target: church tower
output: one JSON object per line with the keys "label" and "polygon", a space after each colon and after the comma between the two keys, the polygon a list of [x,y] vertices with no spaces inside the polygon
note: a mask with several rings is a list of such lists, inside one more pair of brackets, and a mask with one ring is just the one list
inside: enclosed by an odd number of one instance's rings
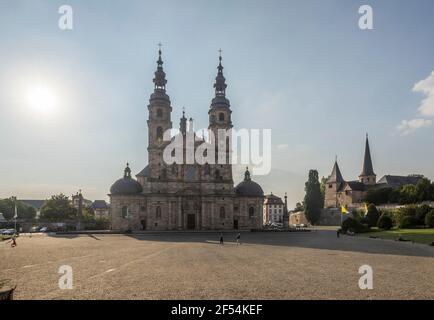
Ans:
{"label": "church tower", "polygon": [[[232,181],[232,167],[230,161],[231,152],[229,148],[229,142],[231,138],[229,135],[222,139],[219,139],[219,129],[230,130],[232,127],[230,103],[226,96],[226,90],[227,86],[225,82],[226,80],[223,74],[222,58],[220,49],[218,72],[216,77],[214,86],[215,90],[215,96],[212,101],[209,112],[209,125],[208,129],[213,133],[216,147],[216,161],[214,175],[215,173],[215,181],[223,180],[227,182]],[[219,163],[218,156],[218,147],[220,144],[220,150],[225,151],[225,164]]]}
{"label": "church tower", "polygon": [[340,188],[345,182],[345,181],[342,175],[338,164],[337,160],[336,158],[335,163],[332,172],[326,183],[325,198],[325,207],[328,208],[335,208],[339,206],[338,199],[338,192]]}
{"label": "church tower", "polygon": [[163,68],[161,45],[158,51],[159,55],[157,63],[157,69],[153,80],[154,84],[154,91],[150,98],[148,107],[149,117],[147,122],[148,126],[148,148],[149,170],[149,176],[151,180],[156,179],[164,179],[166,175],[166,166],[163,160],[163,153],[165,146],[170,142],[164,142],[163,139],[164,132],[172,128],[171,115],[172,110],[170,98],[166,93],[166,83],[167,85],[166,75]]}
{"label": "church tower", "polygon": [[376,183],[376,174],[374,173],[371,156],[369,142],[368,135],[366,135],[366,141],[364,159],[363,165],[362,172],[359,176],[359,181],[364,184],[367,185],[375,185]]}

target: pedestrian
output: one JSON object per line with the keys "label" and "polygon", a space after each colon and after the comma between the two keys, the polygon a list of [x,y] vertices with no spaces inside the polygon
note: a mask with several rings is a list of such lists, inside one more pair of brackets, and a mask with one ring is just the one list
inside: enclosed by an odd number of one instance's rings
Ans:
{"label": "pedestrian", "polygon": [[236,237],[236,241],[237,245],[240,245],[241,244],[240,239],[241,235],[239,232]]}
{"label": "pedestrian", "polygon": [[11,247],[13,248],[17,246],[15,234],[10,238],[12,239],[8,242],[11,242]]}
{"label": "pedestrian", "polygon": [[224,245],[223,235],[221,232],[220,237],[220,245]]}
{"label": "pedestrian", "polygon": [[341,237],[340,236],[340,229],[338,229],[337,232],[337,238]]}

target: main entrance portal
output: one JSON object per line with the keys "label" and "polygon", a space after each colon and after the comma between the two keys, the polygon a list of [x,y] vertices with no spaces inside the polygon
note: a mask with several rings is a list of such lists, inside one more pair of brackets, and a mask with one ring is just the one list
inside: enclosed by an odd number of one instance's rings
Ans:
{"label": "main entrance portal", "polygon": [[196,219],[195,214],[188,214],[187,217],[187,229],[190,230],[194,230],[196,225],[195,221]]}

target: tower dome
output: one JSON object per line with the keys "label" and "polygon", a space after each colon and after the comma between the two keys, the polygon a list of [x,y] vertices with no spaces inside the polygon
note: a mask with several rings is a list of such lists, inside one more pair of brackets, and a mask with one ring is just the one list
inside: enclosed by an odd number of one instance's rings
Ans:
{"label": "tower dome", "polygon": [[127,165],[124,171],[124,177],[118,180],[112,185],[110,189],[110,193],[113,195],[129,195],[138,194],[142,192],[142,186],[135,179],[131,178],[131,168],[130,170],[129,165],[127,162]]}
{"label": "tower dome", "polygon": [[237,195],[244,197],[263,197],[264,193],[262,187],[257,183],[251,180],[250,173],[247,167],[245,174],[245,176],[244,180],[235,187],[235,191]]}

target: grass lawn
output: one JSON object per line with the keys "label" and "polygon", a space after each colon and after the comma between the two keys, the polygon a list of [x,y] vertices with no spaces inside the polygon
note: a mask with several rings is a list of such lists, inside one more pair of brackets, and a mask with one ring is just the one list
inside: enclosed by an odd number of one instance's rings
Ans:
{"label": "grass lawn", "polygon": [[374,236],[379,238],[386,239],[396,240],[400,236],[407,240],[411,240],[418,243],[426,244],[430,244],[434,242],[434,228],[429,229],[394,229],[386,231],[386,230],[375,229],[374,228],[372,232],[360,234],[362,236]]}

